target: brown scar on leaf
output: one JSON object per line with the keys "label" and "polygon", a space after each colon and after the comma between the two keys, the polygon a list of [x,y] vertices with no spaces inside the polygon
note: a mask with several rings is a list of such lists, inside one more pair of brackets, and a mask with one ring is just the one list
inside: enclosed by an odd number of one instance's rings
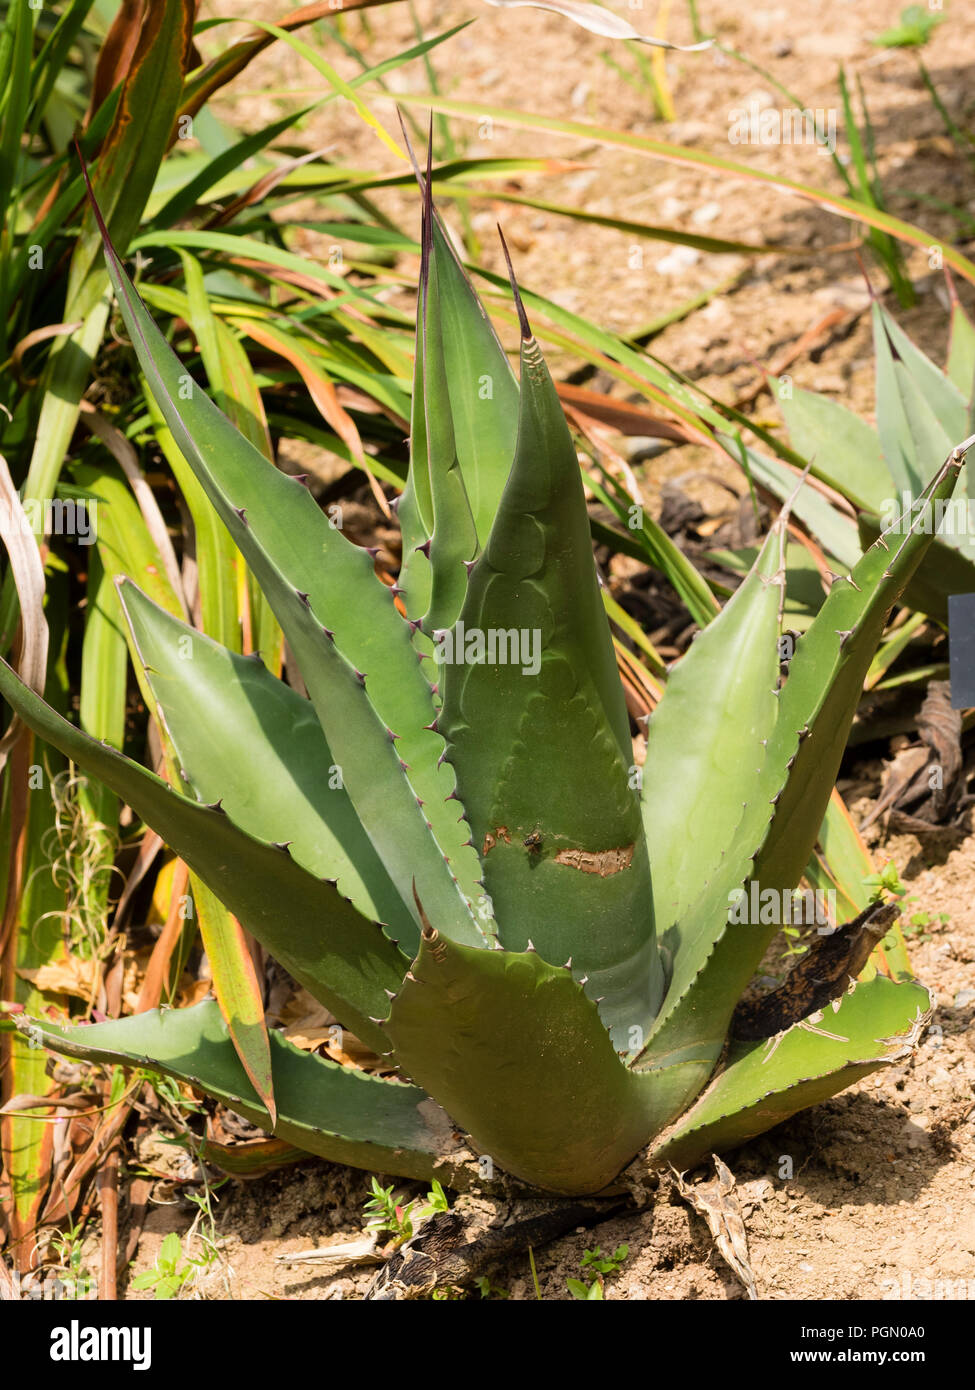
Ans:
{"label": "brown scar on leaf", "polygon": [[632,861],[635,845],[630,845],[599,851],[589,851],[581,849],[564,849],[555,856],[555,862],[574,868],[582,872],[595,874],[604,877],[613,875],[629,867]]}
{"label": "brown scar on leaf", "polygon": [[501,840],[510,844],[510,835],[507,827],[503,825],[497,827],[495,831],[486,833],[482,850],[482,856],[486,856],[496,845]]}

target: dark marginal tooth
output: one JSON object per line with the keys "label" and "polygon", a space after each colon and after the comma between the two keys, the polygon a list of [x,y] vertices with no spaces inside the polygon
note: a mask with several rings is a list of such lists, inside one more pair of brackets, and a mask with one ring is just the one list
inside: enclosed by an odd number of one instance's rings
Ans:
{"label": "dark marginal tooth", "polygon": [[404,591],[399,585],[393,584],[390,588],[391,594],[395,597],[401,596]]}
{"label": "dark marginal tooth", "polygon": [[206,804],[206,809],[220,813],[225,814],[222,804],[222,797],[213,803]]}
{"label": "dark marginal tooth", "polygon": [[571,970],[572,959],[571,955],[564,964],[562,968],[567,970]]}
{"label": "dark marginal tooth", "polygon": [[410,771],[410,766],[401,759],[399,759],[401,768],[404,772]]}
{"label": "dark marginal tooth", "polygon": [[437,765],[439,768],[446,759],[447,756],[446,747],[442,752],[438,758]]}
{"label": "dark marginal tooth", "polygon": [[421,625],[419,620],[406,619],[411,630],[411,634],[415,634],[420,629]]}
{"label": "dark marginal tooth", "polygon": [[306,488],[308,487],[308,474],[300,474],[298,475],[292,475],[293,481]]}
{"label": "dark marginal tooth", "polygon": [[429,539],[416,547],[415,550],[423,554],[428,558],[429,558],[431,546],[431,540]]}
{"label": "dark marginal tooth", "polygon": [[305,606],[309,606],[309,593],[295,590],[296,595]]}
{"label": "dark marginal tooth", "polygon": [[395,1000],[397,996],[395,992],[388,989],[384,988],[384,992],[387,996],[390,1001]]}
{"label": "dark marginal tooth", "polygon": [[243,524],[247,525],[246,513],[246,509],[242,508],[233,508],[234,511]]}
{"label": "dark marginal tooth", "polygon": [[401,736],[397,734],[387,727],[386,729],[386,733],[390,741],[394,742],[400,738]]}
{"label": "dark marginal tooth", "polygon": [[274,848],[288,853],[292,841],[288,841],[286,842],[271,842]]}
{"label": "dark marginal tooth", "polygon": [[365,688],[366,678],[364,673],[358,670],[354,670],[355,677],[360,683]]}
{"label": "dark marginal tooth", "polygon": [[389,499],[389,503],[390,509],[397,514],[402,500],[402,494],[401,494]]}
{"label": "dark marginal tooth", "polygon": [[380,546],[368,546],[364,548],[368,554],[374,559],[379,555],[380,550]]}
{"label": "dark marginal tooth", "polygon": [[423,798],[416,797],[415,800],[418,807],[422,807],[425,804]]}
{"label": "dark marginal tooth", "polygon": [[431,723],[425,726],[421,726],[424,730],[436,732],[438,731],[438,723],[436,717]]}
{"label": "dark marginal tooth", "polygon": [[440,694],[439,687],[439,682],[430,685],[431,694],[436,696]]}
{"label": "dark marginal tooth", "polygon": [[583,975],[585,976],[581,976],[577,982],[581,987],[587,984],[589,979],[588,975]]}
{"label": "dark marginal tooth", "polygon": [[335,638],[334,635],[334,631],[327,628],[328,627],[323,627],[322,631],[326,638],[334,642]]}
{"label": "dark marginal tooth", "polygon": [[470,575],[477,562],[476,560],[472,560],[468,561],[464,561],[465,567],[467,571],[468,575]]}

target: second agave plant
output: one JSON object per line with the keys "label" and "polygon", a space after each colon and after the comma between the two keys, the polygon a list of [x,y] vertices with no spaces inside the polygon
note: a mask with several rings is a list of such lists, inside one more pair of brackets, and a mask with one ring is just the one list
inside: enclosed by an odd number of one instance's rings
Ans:
{"label": "second agave plant", "polygon": [[881,538],[830,592],[779,683],[783,521],[774,526],[751,573],[674,669],[649,725],[646,764],[639,770],[594,563],[581,471],[558,398],[521,304],[521,375],[516,378],[431,206],[426,182],[409,480],[401,501],[404,567],[393,592],[377,579],[373,558],[329,523],[307,488],[269,464],[189,378],[157,329],[106,238],[107,263],[132,345],[171,433],[272,606],[303,675],[307,699],[251,658],[234,654],[154,605],[127,575],[117,580],[136,671],[168,751],[172,785],[75,729],[2,664],[0,690],[25,723],[127,801],[241,922],[341,1023],[389,1062],[385,1079],[298,1050],[270,1029],[271,1086],[262,1089],[249,1071],[231,998],[89,1025],[26,1020],[37,1041],[81,1058],[150,1066],[195,1085],[301,1149],[361,1167],[466,1186],[493,1174],[558,1193],[600,1192],[634,1159],[685,1166],[756,1134],[910,1052],[929,1013],[929,993],[910,978],[864,977],[859,923],[830,948],[832,964],[764,1013],[738,1007],[778,926],[766,915],[742,922],[741,901],[790,900],[818,837],[866,670],[889,613],[931,541],[920,520],[925,505],[950,495],[964,454],[927,462],[934,479],[897,530]]}

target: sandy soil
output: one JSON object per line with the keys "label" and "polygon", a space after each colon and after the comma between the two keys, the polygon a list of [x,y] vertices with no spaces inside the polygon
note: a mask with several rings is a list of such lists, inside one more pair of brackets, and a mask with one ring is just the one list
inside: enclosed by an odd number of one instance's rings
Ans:
{"label": "sandy soil", "polygon": [[[761,1297],[812,1299],[975,1297],[975,843],[964,829],[925,840],[904,836],[875,844],[878,863],[893,857],[912,895],[936,923],[911,944],[917,973],[937,994],[935,1019],[914,1061],[866,1081],[729,1156],[743,1196],[752,1262]],[[656,338],[655,353],[727,400],[753,383],[757,369],[836,307],[863,309],[868,301],[854,252],[815,250],[851,240],[850,224],[808,203],[751,184],[569,139],[495,129],[489,147],[469,124],[453,123],[455,140],[475,153],[528,153],[583,160],[587,168],[554,177],[526,176],[521,191],[610,215],[704,231],[710,235],[805,248],[804,254],[752,258],[690,253],[643,241],[641,265],[628,235],[593,229],[529,209],[475,205],[474,221],[492,261],[492,224],[500,210],[524,283],[617,330],[636,331],[656,316],[741,273],[737,287]],[[679,119],[669,126],[653,120],[650,98],[622,82],[598,57],[607,44],[548,14],[421,0],[416,9],[427,33],[476,13],[477,23],[432,56],[445,94],[600,123],[710,151],[838,190],[830,160],[810,147],[732,147],[727,140],[731,112],[771,93],[764,78],[719,54],[670,55],[666,61]],[[838,108],[837,65],[863,80],[888,190],[918,190],[975,209],[975,187],[946,147],[911,52],[873,48],[868,37],[894,23],[902,5],[878,0],[797,7],[701,2],[703,26],[769,69],[811,107]],[[362,1296],[371,1271],[287,1265],[279,1258],[360,1233],[366,1175],[312,1162],[248,1184],[228,1184],[218,1195],[219,1261],[182,1296],[321,1299]],[[665,1180],[644,1210],[537,1251],[542,1297],[564,1299],[586,1248],[629,1245],[630,1255],[605,1290],[611,1299],[741,1299],[744,1291],[716,1252],[706,1230]],[[863,316],[792,369],[797,383],[836,394],[869,415],[873,404],[869,320]],[[315,87],[314,73],[280,47],[256,64],[221,109],[254,127],[279,114],[284,87]],[[923,57],[956,120],[972,112],[962,56],[975,39],[975,5],[955,0]],[[393,161],[343,104],[333,104],[302,135],[346,164],[392,169]],[[919,248],[907,260],[919,301],[899,319],[922,346],[940,360],[946,333],[944,281]],[[346,34],[377,60],[414,39],[407,10],[395,5],[349,21]],[[151,1267],[164,1233],[188,1228],[193,1209],[179,1203],[152,1207],[133,1270]],[[640,479],[652,500],[664,478],[693,471],[696,457],[686,450],[646,465]],[[891,210],[930,227],[933,239],[956,234],[950,217],[891,195]],[[514,1298],[535,1297],[526,1259],[495,1270],[491,1282]],[[421,65],[393,77],[394,90],[427,90]],[[390,193],[382,206],[416,223],[415,199]],[[876,790],[877,763],[848,769],[859,787]],[[678,6],[670,37],[688,39],[687,16]],[[251,11],[270,19],[287,8],[264,0]],[[706,483],[690,480],[685,490],[713,502]],[[348,76],[356,64],[331,50],[328,57]],[[215,8],[232,14],[234,0],[219,0]],[[649,30],[650,15],[629,14]]]}

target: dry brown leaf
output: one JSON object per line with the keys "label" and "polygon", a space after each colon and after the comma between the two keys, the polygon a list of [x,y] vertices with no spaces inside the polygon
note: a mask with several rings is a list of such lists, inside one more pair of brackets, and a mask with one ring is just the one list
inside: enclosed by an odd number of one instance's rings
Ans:
{"label": "dry brown leaf", "polygon": [[19,968],[16,972],[18,976],[29,981],[39,990],[46,993],[66,994],[87,1001],[91,998],[98,976],[98,963],[95,959],[84,960],[71,955],[60,961],[50,962],[35,968]]}
{"label": "dry brown leaf", "polygon": [[716,1177],[706,1182],[693,1185],[685,1182],[682,1174],[674,1173],[679,1193],[706,1222],[719,1252],[744,1286],[750,1299],[755,1300],[759,1298],[750,1262],[746,1233],[739,1200],[735,1190],[735,1177],[718,1155],[712,1155]]}
{"label": "dry brown leaf", "polygon": [[335,1017],[305,989],[299,988],[281,1009],[280,1020],[284,1025],[283,1036],[302,1050],[311,1051],[323,1050],[330,1060],[358,1069],[375,1070],[384,1068],[383,1060],[350,1032],[339,1025]]}

